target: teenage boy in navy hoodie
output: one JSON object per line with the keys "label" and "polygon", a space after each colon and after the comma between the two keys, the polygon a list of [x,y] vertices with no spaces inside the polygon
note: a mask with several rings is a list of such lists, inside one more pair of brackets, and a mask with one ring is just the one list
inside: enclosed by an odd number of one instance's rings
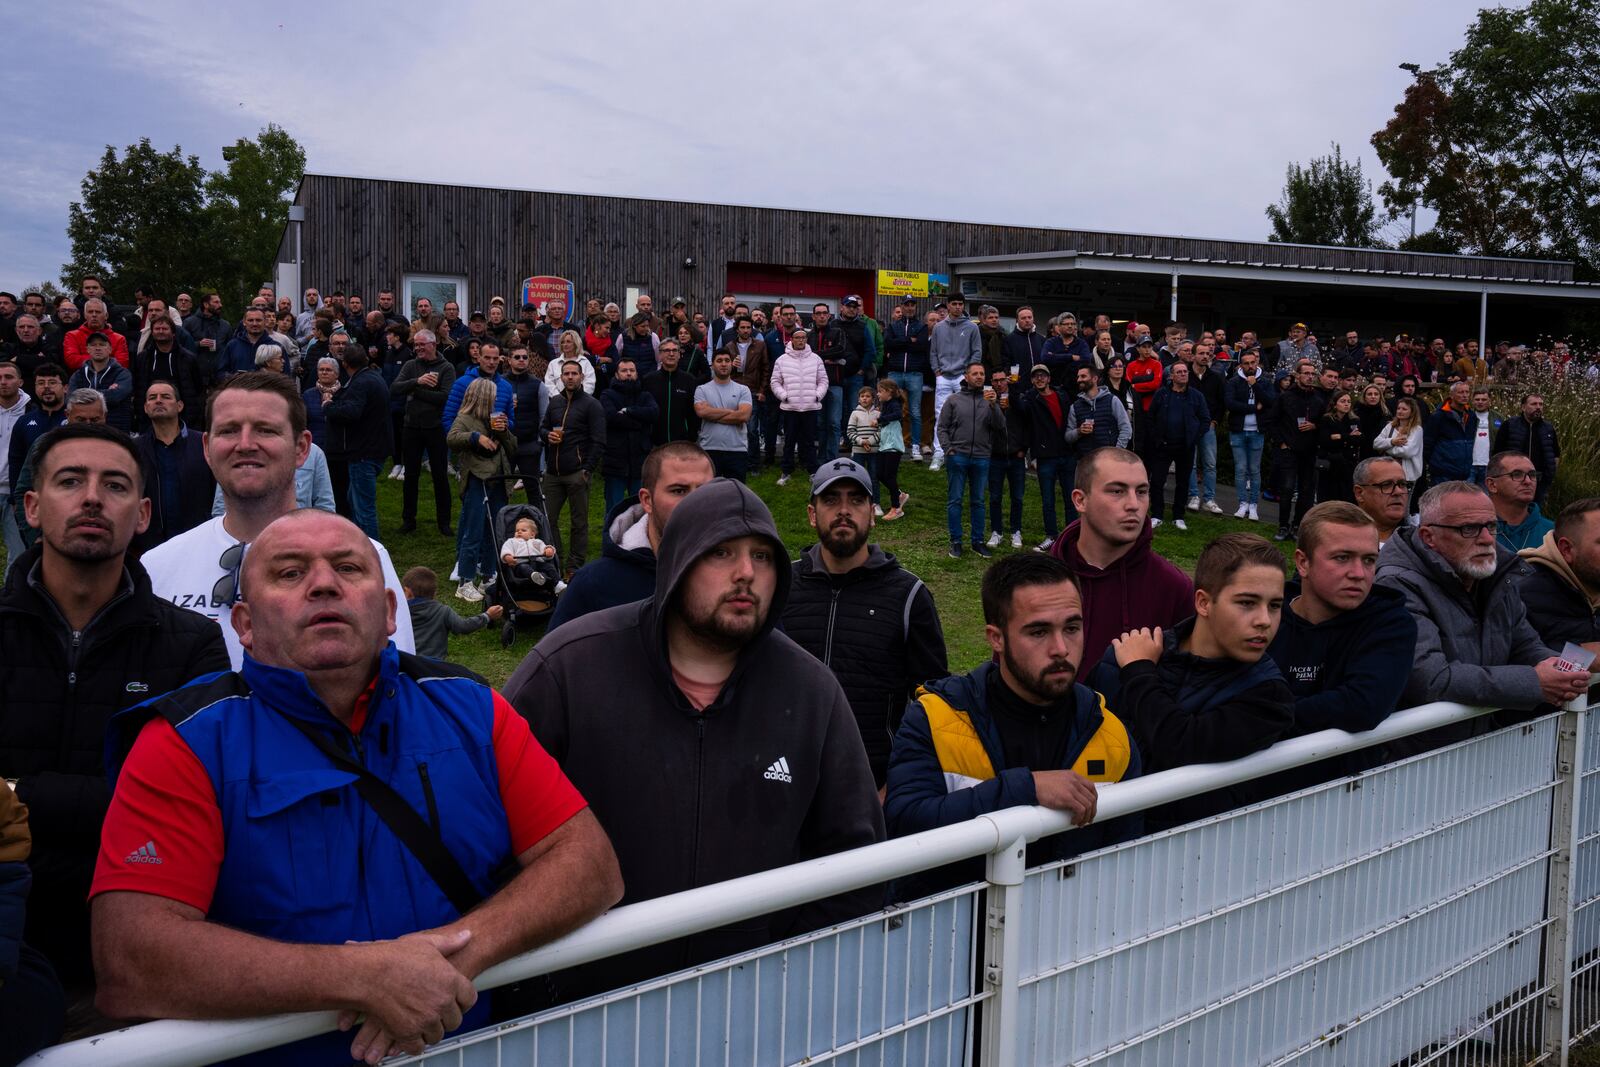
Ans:
{"label": "teenage boy in navy hoodie", "polygon": [[[1232,533],[1215,539],[1201,553],[1195,571],[1195,616],[1164,632],[1161,628],[1132,630],[1113,641],[1106,655],[1120,670],[1104,695],[1110,708],[1129,726],[1143,758],[1144,774],[1190,764],[1229,761],[1256,752],[1289,735],[1294,725],[1294,698],[1267,650],[1279,627],[1284,599],[1283,557],[1271,543],[1254,534]],[[1250,802],[1254,789],[1231,786],[1175,802],[1147,813],[1146,828],[1152,831],[1192,821]]]}

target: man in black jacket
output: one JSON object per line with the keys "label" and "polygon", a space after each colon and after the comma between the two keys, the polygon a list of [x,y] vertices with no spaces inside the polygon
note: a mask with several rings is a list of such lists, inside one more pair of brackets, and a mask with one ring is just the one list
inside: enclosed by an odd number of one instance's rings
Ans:
{"label": "man in black jacket", "polygon": [[146,493],[151,505],[150,523],[134,542],[135,551],[140,554],[210,519],[216,483],[205,457],[201,433],[180,421],[185,405],[173,381],[155,380],[146,389],[143,408],[148,429],[134,440],[140,459]]}
{"label": "man in black jacket", "polygon": [[657,446],[673,441],[697,442],[700,421],[694,412],[694,393],[701,382],[680,367],[681,351],[676,340],[661,340],[656,356],[659,368],[643,378],[643,389],[650,393],[656,402],[658,413],[651,434],[652,445]]}
{"label": "man in black jacket", "polygon": [[[629,904],[882,841],[884,821],[865,751],[847,698],[829,670],[773,627],[784,611],[791,584],[790,564],[769,510],[744,484],[718,478],[690,494],[677,506],[661,540],[653,598],[589,614],[547,634],[514,672],[503,691],[599,818],[620,861]],[[881,890],[869,888],[618,957],[557,978],[564,998],[619,986],[871,913],[881,903]],[[595,669],[598,656],[617,669]]]}
{"label": "man in black jacket", "polygon": [[1528,620],[1547,648],[1560,649],[1569,641],[1600,655],[1600,497],[1590,497],[1571,503],[1558,514],[1554,529],[1546,534],[1541,544],[1518,553],[1527,565],[1520,575],[1520,595],[1526,606]]}
{"label": "man in black jacket", "polygon": [[607,433],[602,462],[605,508],[608,515],[624,500],[638,500],[645,461],[651,450],[651,433],[659,413],[653,396],[642,388],[635,361],[627,356],[616,360],[614,373],[606,387],[599,392],[598,398],[606,418]]}
{"label": "man in black jacket", "polygon": [[372,540],[380,540],[376,504],[376,482],[382,463],[393,449],[389,391],[378,368],[370,364],[366,351],[352,345],[345,350],[344,361],[350,379],[336,392],[323,394],[323,412],[328,424],[327,455],[338,513],[356,522]]}
{"label": "man in black jacket", "polygon": [[1530,457],[1538,474],[1538,481],[1533,504],[1543,505],[1558,468],[1560,459],[1560,446],[1555,426],[1544,418],[1544,398],[1536,393],[1530,393],[1524,398],[1519,416],[1504,420],[1495,436],[1493,452],[1511,451],[1520,452]]}
{"label": "man in black jacket", "polygon": [[1290,540],[1315,500],[1317,423],[1323,413],[1323,405],[1317,393],[1317,368],[1309,359],[1301,359],[1295,366],[1292,379],[1277,396],[1274,422],[1276,427],[1273,472],[1278,494],[1279,526],[1275,540]]}
{"label": "man in black jacket", "polygon": [[[180,345],[170,320],[164,317],[151,319],[149,340],[133,357],[131,370],[133,382],[132,409],[143,413],[146,393],[153,381],[167,381],[173,383],[186,414],[186,424],[202,430],[208,378],[203,378],[201,368],[194,353]],[[141,419],[135,419],[137,427],[148,425]]]}
{"label": "man in black jacket", "polygon": [[812,477],[807,519],[819,539],[794,562],[793,578],[783,616],[784,632],[834,673],[850,702],[877,787],[884,787],[891,741],[904,708],[921,684],[949,674],[943,632],[932,595],[923,582],[869,539],[874,524],[871,476],[857,463],[842,458],[821,465]]}
{"label": "man in black jacket", "polygon": [[451,488],[448,475],[448,455],[441,413],[455,380],[454,368],[439,356],[436,335],[425,329],[416,331],[412,345],[415,356],[401,367],[391,388],[392,397],[404,400],[400,463],[404,471],[401,534],[415,531],[418,491],[424,458],[426,454],[433,487],[437,528],[444,536],[453,536],[451,525]]}
{"label": "man in black jacket", "polygon": [[832,321],[832,315],[827,303],[817,303],[813,307],[810,346],[824,362],[829,387],[823,399],[823,409],[818,421],[819,446],[818,455],[821,462],[831,461],[838,454],[843,422],[846,414],[846,383],[860,372],[861,358],[839,324]]}
{"label": "man in black jacket", "polygon": [[[570,359],[561,366],[562,391],[550,400],[541,424],[541,437],[547,448],[543,487],[549,536],[556,546],[567,578],[587,560],[589,541],[588,529],[589,491],[592,477],[603,456],[606,443],[606,417],[600,402],[584,391],[581,364]],[[570,504],[570,537],[563,539],[560,534],[560,514]]]}
{"label": "man in black jacket", "polygon": [[148,524],[150,510],[134,445],[126,435],[102,424],[61,427],[42,438],[35,454],[37,480],[27,502],[27,519],[42,537],[13,567],[0,599],[0,693],[0,772],[31,810],[33,887],[26,940],[47,955],[68,986],[89,980],[89,926],[86,900],[110,792],[104,772],[103,752],[107,722],[115,712],[182,685],[198,675],[229,667],[222,635],[214,621],[171,605],[153,594],[145,570],[124,557],[131,540]]}
{"label": "man in black jacket", "polygon": [[1047,552],[1060,533],[1056,508],[1058,495],[1064,498],[1066,522],[1070,523],[1078,516],[1071,500],[1076,468],[1076,451],[1067,445],[1064,435],[1072,400],[1068,394],[1052,387],[1049,367],[1039,362],[1029,372],[1031,387],[1020,392],[1014,402],[1026,418],[1028,429],[1028,451],[1036,466],[1041,497],[1045,538],[1036,548]]}

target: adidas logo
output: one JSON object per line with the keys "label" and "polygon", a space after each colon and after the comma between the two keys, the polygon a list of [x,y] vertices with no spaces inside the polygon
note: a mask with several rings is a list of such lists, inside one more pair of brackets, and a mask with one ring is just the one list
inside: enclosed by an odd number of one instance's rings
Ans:
{"label": "adidas logo", "polygon": [[130,864],[162,864],[163,860],[159,856],[153,841],[148,841],[143,846],[131,853],[123,861]]}
{"label": "adidas logo", "polygon": [[792,778],[786,757],[781,757],[770,765],[763,774],[763,779],[792,783]]}

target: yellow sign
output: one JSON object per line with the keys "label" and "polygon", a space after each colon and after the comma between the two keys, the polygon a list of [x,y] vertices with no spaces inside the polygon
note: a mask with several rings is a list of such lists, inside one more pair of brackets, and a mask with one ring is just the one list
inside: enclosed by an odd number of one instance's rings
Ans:
{"label": "yellow sign", "polygon": [[892,296],[925,298],[929,296],[929,274],[916,272],[881,270],[877,271],[877,294],[883,296]]}

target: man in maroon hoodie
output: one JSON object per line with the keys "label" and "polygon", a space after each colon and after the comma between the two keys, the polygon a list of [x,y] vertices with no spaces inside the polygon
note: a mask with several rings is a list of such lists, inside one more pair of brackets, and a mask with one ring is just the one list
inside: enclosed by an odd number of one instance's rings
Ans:
{"label": "man in maroon hoodie", "polygon": [[1078,463],[1072,500],[1081,517],[1068,526],[1049,552],[1066,563],[1077,576],[1082,590],[1084,625],[1083,664],[1097,664],[1110,642],[1125,632],[1144,627],[1170,627],[1194,614],[1194,586],[1187,575],[1151,550],[1153,530],[1149,523],[1149,477],[1139,456],[1123,448],[1106,447],[1091,452]]}

